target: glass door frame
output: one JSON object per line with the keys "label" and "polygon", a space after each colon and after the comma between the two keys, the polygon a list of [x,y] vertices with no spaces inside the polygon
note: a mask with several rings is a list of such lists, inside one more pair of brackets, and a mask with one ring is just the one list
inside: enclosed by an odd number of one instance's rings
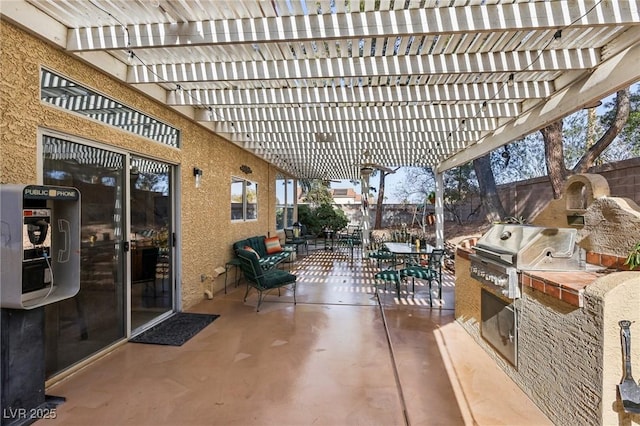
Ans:
{"label": "glass door frame", "polygon": [[[113,152],[124,156],[124,183],[123,209],[122,213],[123,229],[127,234],[123,242],[130,247],[132,238],[130,234],[131,226],[131,177],[129,171],[131,167],[131,155],[167,164],[171,169],[169,185],[171,189],[170,197],[171,227],[169,231],[170,241],[170,261],[172,265],[170,279],[173,293],[172,298],[172,309],[136,330],[131,330],[131,283],[132,279],[131,266],[131,248],[123,250],[123,255],[124,266],[123,271],[125,278],[123,286],[125,310],[124,315],[125,327],[124,340],[130,338],[134,332],[139,333],[181,309],[180,260],[180,216],[175,213],[180,211],[179,207],[181,198],[178,186],[180,171],[180,165],[157,157],[127,150],[67,133],[39,126],[37,133],[36,154],[36,181],[39,185],[44,183],[43,139],[45,135],[66,140],[94,148]],[[114,345],[109,345],[96,352],[98,354]],[[118,340],[114,344],[119,344]]]}

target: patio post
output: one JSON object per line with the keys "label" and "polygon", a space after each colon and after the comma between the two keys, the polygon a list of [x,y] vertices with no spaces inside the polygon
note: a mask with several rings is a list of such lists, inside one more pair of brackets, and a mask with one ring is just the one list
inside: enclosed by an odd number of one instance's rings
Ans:
{"label": "patio post", "polygon": [[436,188],[435,213],[436,219],[435,224],[436,244],[436,248],[444,248],[444,211],[443,207],[444,185],[443,173],[439,173],[435,173]]}
{"label": "patio post", "polygon": [[370,232],[369,201],[370,190],[369,181],[369,174],[361,174],[361,198],[362,196],[361,205],[362,209],[361,222],[362,236],[361,234],[362,242],[362,257],[365,257],[365,253],[369,244],[370,236]]}

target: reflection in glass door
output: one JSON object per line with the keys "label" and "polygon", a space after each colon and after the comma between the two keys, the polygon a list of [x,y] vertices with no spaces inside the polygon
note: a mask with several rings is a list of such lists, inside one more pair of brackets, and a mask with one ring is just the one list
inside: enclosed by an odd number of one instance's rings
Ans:
{"label": "reflection in glass door", "polygon": [[131,329],[136,330],[173,311],[172,250],[171,252],[172,221],[171,166],[157,161],[132,156],[130,170],[130,207],[131,227],[130,231],[131,249],[131,284],[130,288],[131,320]]}
{"label": "reflection in glass door", "polygon": [[43,184],[77,187],[81,195],[81,265],[80,292],[74,297],[45,307],[46,360],[46,375],[50,377],[125,337],[126,331],[124,271],[125,267],[123,210],[126,184],[124,169],[126,155],[50,136],[43,135]]}

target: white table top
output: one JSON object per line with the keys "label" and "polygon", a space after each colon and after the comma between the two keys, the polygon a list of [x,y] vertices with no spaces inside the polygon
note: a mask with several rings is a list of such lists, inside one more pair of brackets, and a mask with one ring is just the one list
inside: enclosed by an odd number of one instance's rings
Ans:
{"label": "white table top", "polygon": [[414,254],[429,254],[435,248],[428,244],[421,246],[419,252],[416,248],[416,244],[411,244],[396,242],[384,242],[385,245],[390,252],[397,254],[409,255]]}

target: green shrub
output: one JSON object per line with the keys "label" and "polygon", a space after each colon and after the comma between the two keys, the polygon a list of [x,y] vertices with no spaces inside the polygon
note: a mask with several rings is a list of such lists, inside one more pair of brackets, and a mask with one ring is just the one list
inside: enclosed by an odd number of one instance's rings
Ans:
{"label": "green shrub", "polygon": [[626,260],[624,264],[629,266],[629,269],[632,270],[639,266],[640,266],[640,242],[637,242],[630,251]]}
{"label": "green shrub", "polygon": [[343,229],[348,225],[349,221],[345,214],[342,210],[335,208],[330,204],[324,203],[315,208],[302,204],[298,205],[298,221],[306,226],[309,233],[316,235],[320,235],[324,229],[329,229],[336,231]]}

